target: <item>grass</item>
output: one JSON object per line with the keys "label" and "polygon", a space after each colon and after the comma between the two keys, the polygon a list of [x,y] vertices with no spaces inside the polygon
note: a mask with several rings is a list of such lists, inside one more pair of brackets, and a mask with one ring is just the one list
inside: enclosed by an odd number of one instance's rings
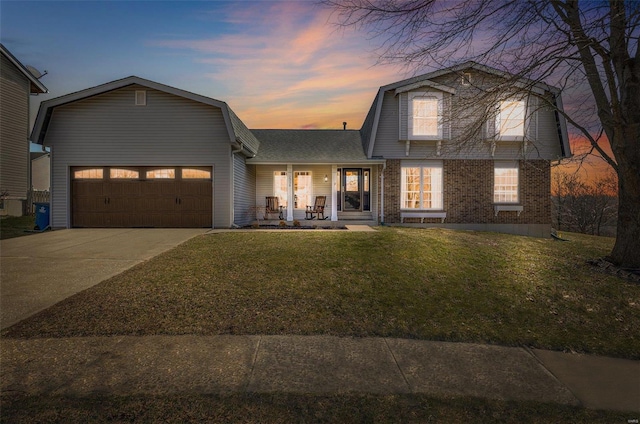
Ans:
{"label": "grass", "polygon": [[614,239],[571,234],[567,242],[500,234],[431,229],[381,228],[374,233],[308,231],[304,232],[232,232],[201,236],[94,287],[84,291],[2,332],[3,337],[47,337],[176,334],[327,334],[341,336],[381,336],[498,344],[590,353],[640,360],[640,286],[600,272],[585,261],[608,254]]}
{"label": "grass", "polygon": [[253,423],[359,423],[371,422],[388,423],[472,423],[624,423],[637,417],[625,413],[609,411],[597,411],[560,405],[529,402],[512,402],[485,400],[473,398],[436,398],[419,395],[365,395],[349,394],[328,396],[293,394],[233,394],[229,395],[187,395],[166,397],[156,396],[119,397],[113,396],[82,398],[2,396],[2,417],[4,422],[26,422],[33,423],[66,422],[101,423],[105,422],[186,423],[228,423],[232,422]]}
{"label": "grass", "polygon": [[35,217],[27,215],[28,216],[16,217],[9,216],[0,218],[0,240],[24,236],[34,233],[26,232],[34,229],[35,223]]}

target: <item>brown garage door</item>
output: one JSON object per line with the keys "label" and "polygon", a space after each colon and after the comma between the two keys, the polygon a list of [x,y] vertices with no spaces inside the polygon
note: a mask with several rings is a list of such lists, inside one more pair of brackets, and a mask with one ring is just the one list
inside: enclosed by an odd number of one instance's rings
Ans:
{"label": "brown garage door", "polygon": [[154,227],[163,228],[212,227],[212,169],[205,167],[83,167],[72,169],[72,227]]}

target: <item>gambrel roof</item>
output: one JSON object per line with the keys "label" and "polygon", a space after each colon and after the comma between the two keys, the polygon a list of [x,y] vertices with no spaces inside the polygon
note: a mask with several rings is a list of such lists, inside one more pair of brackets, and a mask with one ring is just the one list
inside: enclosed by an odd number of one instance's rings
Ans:
{"label": "gambrel roof", "polygon": [[[560,89],[544,83],[521,77],[472,61],[468,61],[462,64],[442,69],[396,82],[380,87],[362,126],[361,131],[363,148],[368,157],[372,156],[385,93],[391,91],[396,95],[408,91],[420,88],[427,87],[455,95],[455,89],[436,82],[432,80],[441,76],[454,73],[461,73],[466,70],[474,70],[502,78],[511,80],[510,85],[538,94],[550,93],[557,109],[562,111],[563,107]],[[570,157],[571,153],[569,144],[566,121],[561,113],[556,112],[555,115],[562,152],[562,157]]]}
{"label": "gambrel roof", "polygon": [[137,85],[164,92],[216,107],[221,109],[228,129],[230,142],[240,144],[245,152],[250,156],[256,153],[260,143],[225,102],[172,87],[135,76],[128,77],[45,101],[41,104],[31,136],[35,143],[42,144],[47,131],[52,112],[56,107],[132,85]]}

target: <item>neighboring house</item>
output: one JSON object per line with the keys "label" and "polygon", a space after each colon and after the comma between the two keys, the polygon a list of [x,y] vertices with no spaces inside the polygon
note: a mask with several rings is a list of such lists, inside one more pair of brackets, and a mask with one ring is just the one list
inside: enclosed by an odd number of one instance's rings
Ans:
{"label": "neighboring house", "polygon": [[[228,227],[247,224],[262,216],[266,196],[278,196],[286,221],[304,220],[306,205],[312,205],[316,196],[327,196],[325,215],[332,221],[400,224],[486,230],[543,236],[550,232],[550,161],[570,156],[565,120],[546,103],[562,106],[558,89],[520,79],[516,85],[534,93],[525,97],[515,92],[500,96],[509,75],[471,62],[464,65],[424,75],[381,87],[361,130],[248,130],[225,103],[132,76],[42,103],[33,132],[33,140],[52,149],[52,227],[164,226]],[[481,108],[469,99],[476,92],[493,93],[488,107]]]}
{"label": "neighboring house", "polygon": [[29,120],[29,99],[32,94],[46,93],[47,89],[30,71],[7,50],[4,45],[0,44],[0,141],[0,190],[3,194],[0,204],[0,214],[5,215],[22,216],[30,183]]}
{"label": "neighboring house", "polygon": [[34,191],[50,191],[50,154],[46,152],[31,152],[31,186]]}

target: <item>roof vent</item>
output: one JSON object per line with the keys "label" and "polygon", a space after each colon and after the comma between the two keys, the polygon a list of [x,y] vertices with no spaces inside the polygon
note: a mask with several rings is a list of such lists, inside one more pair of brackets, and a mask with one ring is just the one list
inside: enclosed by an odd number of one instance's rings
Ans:
{"label": "roof vent", "polygon": [[343,130],[346,130],[347,122],[343,122]]}
{"label": "roof vent", "polygon": [[135,93],[135,105],[138,106],[145,106],[146,104],[146,91],[144,90],[136,90]]}

